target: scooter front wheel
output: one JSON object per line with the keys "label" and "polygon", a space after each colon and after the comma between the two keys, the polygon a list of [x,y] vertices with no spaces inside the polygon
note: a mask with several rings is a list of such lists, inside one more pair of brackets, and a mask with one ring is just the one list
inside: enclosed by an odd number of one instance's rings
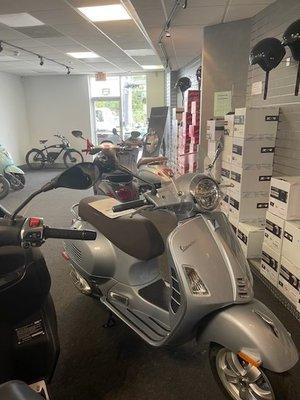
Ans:
{"label": "scooter front wheel", "polygon": [[219,386],[225,395],[227,399],[234,400],[278,400],[276,399],[284,400],[297,399],[292,377],[288,372],[284,373],[275,373],[266,369],[252,365],[245,361],[232,351],[216,344],[211,344],[209,358],[210,356],[210,363],[213,374]]}

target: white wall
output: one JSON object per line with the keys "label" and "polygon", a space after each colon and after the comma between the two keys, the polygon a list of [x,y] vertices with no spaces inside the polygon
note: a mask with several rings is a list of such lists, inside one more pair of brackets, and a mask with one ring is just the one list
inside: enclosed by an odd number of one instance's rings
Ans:
{"label": "white wall", "polygon": [[25,164],[25,155],[30,146],[29,139],[28,121],[27,121],[25,97],[22,77],[15,75],[0,72],[0,142],[12,155],[16,164],[19,165]]}
{"label": "white wall", "polygon": [[165,104],[165,76],[164,72],[150,72],[146,74],[147,78],[147,116],[149,117],[150,116],[151,108],[153,107],[157,107],[164,106]]}
{"label": "white wall", "polygon": [[25,77],[24,82],[29,125],[31,140],[31,147],[40,147],[39,139],[49,139],[48,144],[53,144],[58,140],[52,136],[57,133],[59,133],[65,136],[70,140],[71,146],[80,149],[84,148],[84,142],[71,136],[71,131],[77,129],[82,130],[85,136],[90,137],[91,133],[89,91],[88,87],[87,76],[45,76],[41,77]]}

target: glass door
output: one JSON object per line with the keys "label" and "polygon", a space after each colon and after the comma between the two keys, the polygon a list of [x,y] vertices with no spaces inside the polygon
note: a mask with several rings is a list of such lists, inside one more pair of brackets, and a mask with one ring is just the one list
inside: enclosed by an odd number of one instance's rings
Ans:
{"label": "glass door", "polygon": [[94,122],[97,145],[104,141],[108,141],[113,143],[117,143],[121,141],[122,132],[121,131],[121,103],[120,98],[104,98],[100,99],[96,99],[93,101],[94,113]]}

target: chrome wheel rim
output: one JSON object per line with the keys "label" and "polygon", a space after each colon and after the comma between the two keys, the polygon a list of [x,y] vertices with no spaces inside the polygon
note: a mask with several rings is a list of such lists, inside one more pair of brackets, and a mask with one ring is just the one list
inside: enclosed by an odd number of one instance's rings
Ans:
{"label": "chrome wheel rim", "polygon": [[216,359],[216,366],[219,377],[224,387],[234,400],[275,400],[275,398],[272,387],[267,377],[261,369],[250,364],[238,357],[238,355],[222,347],[218,353]]}

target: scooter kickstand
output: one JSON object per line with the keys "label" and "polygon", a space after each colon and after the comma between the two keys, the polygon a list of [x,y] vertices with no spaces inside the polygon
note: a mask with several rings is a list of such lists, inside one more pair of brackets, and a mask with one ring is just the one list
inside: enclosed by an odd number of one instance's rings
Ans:
{"label": "scooter kickstand", "polygon": [[114,326],[115,326],[116,322],[116,321],[112,312],[110,310],[108,318],[106,322],[103,326],[103,328],[110,328]]}

